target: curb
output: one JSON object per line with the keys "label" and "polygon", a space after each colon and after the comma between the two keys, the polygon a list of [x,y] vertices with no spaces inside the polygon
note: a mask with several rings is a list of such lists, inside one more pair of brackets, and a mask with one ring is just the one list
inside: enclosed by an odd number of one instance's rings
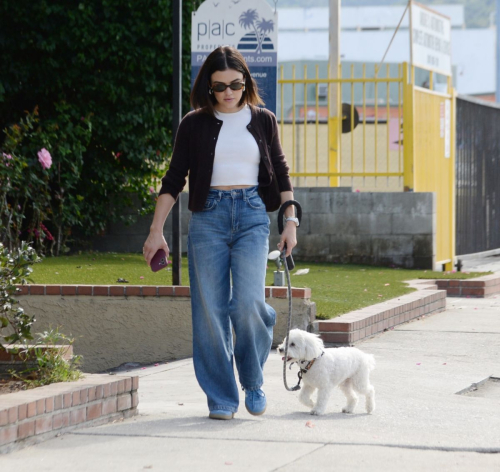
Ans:
{"label": "curb", "polygon": [[61,382],[29,390],[0,395],[0,454],[4,454],[26,446],[35,444],[81,427],[95,426],[131,417],[137,414],[139,376],[114,376],[98,374],[86,374],[84,379],[73,382]]}
{"label": "curb", "polygon": [[446,290],[432,290],[426,289],[408,294],[388,301],[366,307],[340,316],[331,320],[318,320],[313,323],[313,331],[319,335],[325,343],[341,346],[349,346],[382,332],[422,316],[442,312],[446,307]]}
{"label": "curb", "polygon": [[488,297],[500,293],[500,274],[493,274],[491,275],[463,280],[448,279],[438,280],[434,280],[439,289],[446,290],[448,297],[459,297],[482,298]]}

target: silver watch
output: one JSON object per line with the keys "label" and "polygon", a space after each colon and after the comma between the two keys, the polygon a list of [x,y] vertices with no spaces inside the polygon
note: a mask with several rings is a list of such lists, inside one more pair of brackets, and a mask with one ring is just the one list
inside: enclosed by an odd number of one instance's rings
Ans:
{"label": "silver watch", "polygon": [[296,225],[296,227],[299,227],[299,222],[298,218],[294,217],[286,217],[285,220],[286,222],[291,221],[293,221]]}

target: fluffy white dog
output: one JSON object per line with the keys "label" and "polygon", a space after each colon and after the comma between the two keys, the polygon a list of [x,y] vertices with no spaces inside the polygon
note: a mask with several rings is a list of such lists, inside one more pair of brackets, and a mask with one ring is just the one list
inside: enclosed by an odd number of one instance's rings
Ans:
{"label": "fluffy white dog", "polygon": [[[375,408],[375,391],[370,382],[369,375],[376,365],[373,355],[365,353],[354,347],[345,347],[325,349],[323,342],[317,335],[298,329],[292,329],[289,334],[287,362],[296,362],[302,371],[302,378],[304,385],[300,393],[299,400],[308,407],[312,408],[311,415],[323,415],[330,397],[335,387],[339,386],[347,399],[347,405],[341,410],[345,413],[353,413],[358,401],[357,393],[365,395],[367,412],[372,413]],[[278,348],[278,352],[284,355],[287,338]],[[317,388],[318,392],[315,404],[311,397]]]}

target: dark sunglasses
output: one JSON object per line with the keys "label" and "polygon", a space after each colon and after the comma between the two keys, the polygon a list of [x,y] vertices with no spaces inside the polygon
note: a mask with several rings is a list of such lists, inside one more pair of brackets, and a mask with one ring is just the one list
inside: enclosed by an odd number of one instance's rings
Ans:
{"label": "dark sunglasses", "polygon": [[212,90],[216,92],[223,92],[229,87],[231,90],[236,91],[240,90],[245,87],[245,83],[243,82],[236,82],[228,85],[227,84],[219,83],[214,84],[211,89]]}

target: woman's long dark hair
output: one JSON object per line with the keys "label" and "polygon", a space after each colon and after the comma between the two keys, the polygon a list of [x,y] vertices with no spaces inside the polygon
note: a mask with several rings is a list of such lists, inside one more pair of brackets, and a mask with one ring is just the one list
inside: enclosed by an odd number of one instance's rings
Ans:
{"label": "woman's long dark hair", "polygon": [[209,90],[211,86],[211,78],[212,74],[218,71],[224,71],[230,69],[242,72],[245,83],[245,90],[238,105],[239,107],[245,103],[252,106],[265,105],[258,92],[258,88],[254,80],[251,76],[247,65],[241,53],[235,48],[228,46],[221,46],[210,53],[201,68],[198,74],[193,87],[190,98],[191,104],[194,109],[202,108],[208,113],[213,115],[217,101],[214,94],[209,94]]}

